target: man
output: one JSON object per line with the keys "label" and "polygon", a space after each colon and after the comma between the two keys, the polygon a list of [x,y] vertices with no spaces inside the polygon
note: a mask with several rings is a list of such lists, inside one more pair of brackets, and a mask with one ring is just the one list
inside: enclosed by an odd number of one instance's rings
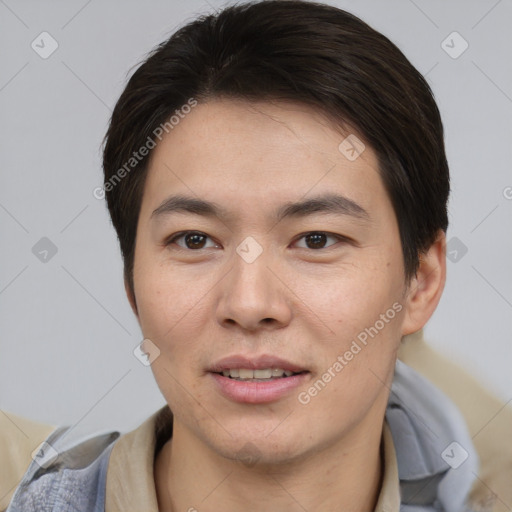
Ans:
{"label": "man", "polygon": [[472,510],[468,498],[477,470],[477,457],[463,419],[450,400],[417,373],[396,360],[402,338],[423,328],[439,302],[445,282],[445,241],[449,180],[440,115],[429,87],[396,46],[353,15],[323,4],[280,0],[235,6],[191,22],[158,47],[133,75],[114,109],[104,148],[105,194],[124,260],[126,292],[145,339],[142,345],[167,405],[136,432],[118,439],[115,433],[76,443],[66,439],[66,429],[54,430],[18,486],[8,510],[129,510],[194,511],[238,510],[451,511]]}

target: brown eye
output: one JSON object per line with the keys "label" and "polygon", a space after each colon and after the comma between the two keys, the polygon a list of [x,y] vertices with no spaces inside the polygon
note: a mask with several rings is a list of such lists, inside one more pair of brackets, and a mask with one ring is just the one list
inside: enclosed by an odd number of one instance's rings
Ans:
{"label": "brown eye", "polygon": [[[169,246],[175,243],[180,247],[184,249],[197,250],[204,249],[209,238],[206,234],[199,232],[191,231],[187,231],[174,235],[166,241],[165,245]],[[185,244],[181,243],[178,243],[178,240],[183,240]],[[211,247],[215,246],[215,244],[210,246]]]}
{"label": "brown eye", "polygon": [[310,234],[305,237],[306,243],[310,249],[311,248],[315,249],[319,248],[323,248],[326,242],[328,237],[323,233],[312,233],[314,234]]}
{"label": "brown eye", "polygon": [[207,237],[205,235],[194,233],[190,234],[188,234],[184,236],[185,244],[187,248],[194,249],[200,249],[204,247],[205,243]]}
{"label": "brown eye", "polygon": [[327,241],[332,238],[336,242],[342,240],[342,237],[337,236],[324,232],[311,232],[306,234],[299,238],[299,240],[305,240],[305,245],[300,246],[301,248],[314,249],[322,249],[327,248],[335,244],[326,245]]}

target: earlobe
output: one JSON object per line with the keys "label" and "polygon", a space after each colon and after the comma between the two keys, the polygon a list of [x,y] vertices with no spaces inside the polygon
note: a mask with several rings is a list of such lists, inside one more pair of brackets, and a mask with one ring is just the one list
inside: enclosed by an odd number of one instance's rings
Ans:
{"label": "earlobe", "polygon": [[446,279],[446,236],[444,232],[440,231],[436,240],[428,250],[428,251],[420,256],[420,264],[416,276],[411,280],[405,300],[405,314],[402,326],[402,336],[413,333],[424,327],[426,323],[432,315],[438,304],[443,291]]}

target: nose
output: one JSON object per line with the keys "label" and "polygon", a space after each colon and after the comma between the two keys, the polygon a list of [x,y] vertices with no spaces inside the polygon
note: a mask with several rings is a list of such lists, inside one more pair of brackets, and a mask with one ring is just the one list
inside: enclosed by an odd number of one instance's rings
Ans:
{"label": "nose", "polygon": [[282,328],[290,322],[292,315],[290,292],[286,286],[286,279],[279,271],[279,265],[268,255],[268,251],[264,251],[254,261],[248,262],[236,253],[234,257],[234,265],[220,284],[221,294],[217,309],[217,319],[222,326],[227,327],[236,325],[247,331]]}

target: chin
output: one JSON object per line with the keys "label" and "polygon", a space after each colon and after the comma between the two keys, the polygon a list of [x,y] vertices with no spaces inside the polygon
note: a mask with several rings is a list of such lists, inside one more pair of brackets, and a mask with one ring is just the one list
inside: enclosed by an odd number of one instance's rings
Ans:
{"label": "chin", "polygon": [[263,445],[254,440],[248,440],[237,450],[231,450],[226,458],[235,461],[248,468],[265,468],[279,466],[283,466],[295,463],[303,457],[302,449],[299,453],[297,446],[278,446],[267,443]]}
{"label": "chin", "polygon": [[315,447],[312,445],[309,450],[302,436],[294,436],[289,428],[283,430],[278,436],[277,432],[270,433],[273,429],[265,429],[264,433],[253,430],[240,430],[237,436],[222,435],[222,439],[208,439],[207,443],[216,454],[230,461],[237,461],[243,466],[250,468],[284,465],[295,462],[306,457],[309,452],[313,451]]}

